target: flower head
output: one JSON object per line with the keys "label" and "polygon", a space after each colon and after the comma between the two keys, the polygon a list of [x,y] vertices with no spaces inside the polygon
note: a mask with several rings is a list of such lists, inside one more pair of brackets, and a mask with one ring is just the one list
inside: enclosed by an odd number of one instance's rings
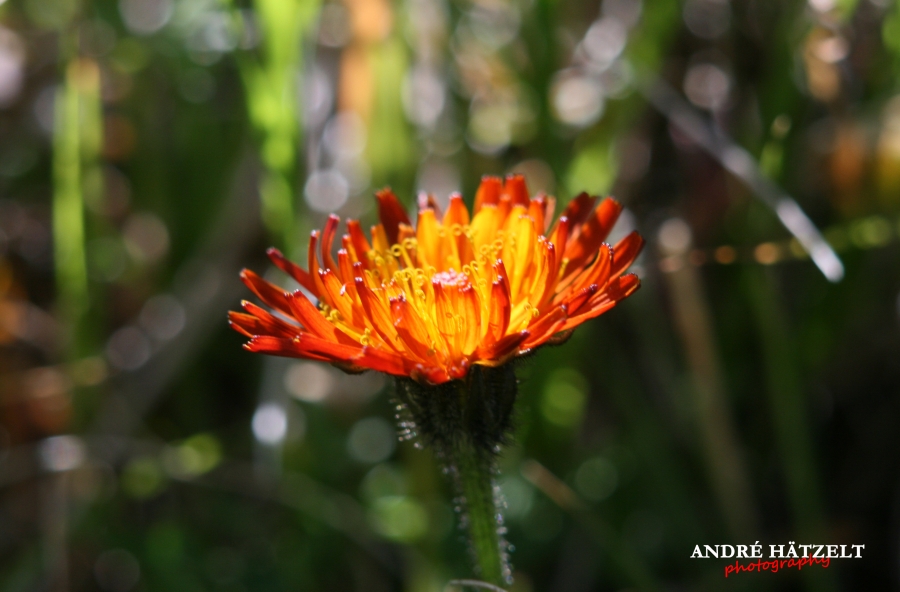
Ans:
{"label": "flower head", "polygon": [[[545,343],[559,340],[580,324],[607,311],[640,287],[635,274],[622,275],[642,248],[643,239],[634,231],[612,247],[604,242],[621,211],[621,205],[610,197],[599,202],[584,193],[573,199],[556,222],[551,224],[556,199],[542,194],[530,199],[523,176],[512,176],[504,180],[485,176],[476,194],[472,217],[459,194],[452,197],[443,215],[432,199],[421,203],[415,228],[390,189],[377,193],[380,223],[372,227],[370,243],[357,221],[349,220],[335,261],[332,251],[340,219],[332,214],[323,230],[311,234],[307,272],[271,248],[268,253],[274,264],[297,281],[304,290],[288,292],[269,283],[248,269],[240,274],[245,283],[277,316],[245,300],[244,313],[230,312],[230,324],[250,339],[244,348],[256,352],[326,361],[350,370],[372,369],[431,385],[464,378],[473,365],[498,366]],[[305,293],[319,300],[314,305]]]}

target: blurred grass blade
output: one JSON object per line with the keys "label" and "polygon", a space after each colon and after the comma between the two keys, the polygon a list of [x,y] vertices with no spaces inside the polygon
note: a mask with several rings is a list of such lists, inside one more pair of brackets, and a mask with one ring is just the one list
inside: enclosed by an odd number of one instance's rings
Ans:
{"label": "blurred grass blade", "polygon": [[99,70],[93,61],[79,59],[71,61],[66,69],[65,79],[56,96],[53,144],[53,173],[54,177],[53,214],[54,259],[60,312],[69,323],[77,323],[88,307],[87,269],[85,255],[84,192],[84,170],[86,163],[95,160],[100,148],[102,133],[99,112],[99,93],[100,77]]}
{"label": "blurred grass blade", "polygon": [[714,336],[712,316],[697,269],[686,261],[692,242],[691,231],[686,222],[674,217],[663,224],[659,234],[659,243],[668,264],[664,276],[671,295],[675,325],[682,341],[693,384],[694,411],[699,429],[699,435],[712,486],[731,535],[739,540],[753,536],[757,522],[755,506],[752,499],[750,482],[734,425],[733,415],[726,394],[721,362]]}
{"label": "blurred grass blade", "polygon": [[[255,0],[254,4],[263,40],[257,58],[247,54],[238,56],[238,63],[245,90],[250,120],[259,138],[261,159],[265,170],[260,181],[261,218],[271,237],[291,254],[297,243],[295,229],[295,204],[298,148],[301,137],[297,78],[302,68],[304,35],[310,28],[318,13],[320,0]],[[243,17],[235,13],[234,22],[243,24]]]}
{"label": "blurred grass blade", "polygon": [[[794,537],[799,541],[829,540],[824,517],[824,509],[814,457],[814,444],[808,419],[795,352],[784,314],[777,300],[769,275],[761,268],[745,271],[744,283],[750,299],[759,333],[769,402],[776,442],[780,453],[788,497],[795,525]],[[804,570],[808,590],[829,591],[837,589],[831,570]]]}
{"label": "blurred grass blade", "polygon": [[414,152],[407,123],[403,112],[401,92],[403,87],[405,74],[408,69],[406,50],[401,39],[394,38],[387,41],[381,46],[368,50],[367,63],[374,78],[374,97],[368,133],[367,150],[368,161],[376,183],[388,183],[399,187],[404,172],[415,159]]}
{"label": "blurred grass blade", "polygon": [[675,91],[659,79],[652,79],[639,87],[649,103],[714,159],[749,187],[755,196],[772,209],[782,223],[810,255],[814,263],[829,281],[837,282],[844,278],[844,267],[839,257],[796,201],[785,193],[763,174],[758,163],[748,152],[733,141],[717,126],[710,124],[681,98]]}

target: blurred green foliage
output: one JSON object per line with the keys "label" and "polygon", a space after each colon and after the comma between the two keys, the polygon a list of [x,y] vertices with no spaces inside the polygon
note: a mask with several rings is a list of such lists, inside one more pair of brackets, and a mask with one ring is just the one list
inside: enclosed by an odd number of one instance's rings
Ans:
{"label": "blurred green foliage", "polygon": [[[516,430],[499,464],[517,592],[646,589],[722,590],[724,561],[689,559],[696,544],[865,543],[864,560],[836,560],[828,570],[737,575],[725,585],[740,590],[885,590],[899,587],[897,532],[900,238],[900,10],[890,1],[593,0],[8,0],[0,5],[0,589],[14,591],[446,590],[448,581],[471,573],[448,484],[431,452],[396,440],[390,382],[369,373],[353,377],[314,362],[260,359],[243,351],[224,318],[247,294],[236,275],[245,266],[289,286],[265,261],[264,248],[276,244],[304,263],[307,235],[331,214],[373,221],[373,191],[389,183],[409,206],[420,189],[444,203],[452,190],[471,198],[482,174],[524,173],[532,189],[557,196],[558,207],[580,191],[615,194],[627,207],[621,226],[637,227],[649,241],[638,267],[644,287],[616,310],[579,329],[569,341],[521,362]],[[662,84],[717,138],[750,154],[750,167],[797,200],[843,260],[846,278],[830,284],[758,195],[646,99]]]}

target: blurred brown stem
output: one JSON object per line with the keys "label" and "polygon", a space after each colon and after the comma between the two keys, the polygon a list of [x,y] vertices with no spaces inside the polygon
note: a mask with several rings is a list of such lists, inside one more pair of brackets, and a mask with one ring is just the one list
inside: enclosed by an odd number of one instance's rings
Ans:
{"label": "blurred brown stem", "polygon": [[49,473],[44,480],[41,503],[43,508],[41,513],[44,542],[43,540],[44,566],[46,577],[45,583],[47,592],[65,592],[69,589],[68,582],[68,553],[67,548],[68,514],[68,474],[64,473]]}
{"label": "blurred brown stem", "polygon": [[693,404],[700,433],[700,444],[706,456],[707,468],[713,489],[731,535],[738,541],[750,537],[756,528],[757,519],[744,460],[741,453],[722,377],[721,364],[716,347],[710,310],[704,295],[701,279],[696,268],[684,260],[690,246],[690,232],[684,222],[673,220],[674,224],[681,224],[689,239],[678,249],[665,252],[664,267],[678,333],[682,341],[692,383]]}

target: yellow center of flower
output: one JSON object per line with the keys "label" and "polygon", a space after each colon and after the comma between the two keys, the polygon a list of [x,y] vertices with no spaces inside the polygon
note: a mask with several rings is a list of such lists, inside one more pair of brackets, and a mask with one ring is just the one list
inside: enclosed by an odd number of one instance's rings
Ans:
{"label": "yellow center of flower", "polygon": [[349,239],[338,254],[343,272],[338,282],[324,277],[325,291],[319,305],[328,321],[361,344],[451,367],[462,367],[480,346],[497,342],[505,336],[523,331],[551,304],[562,267],[553,245],[543,234],[543,223],[539,226],[524,206],[513,206],[509,212],[501,212],[495,207],[484,207],[470,223],[438,221],[432,210],[421,211],[416,230],[408,226],[401,226],[396,242],[390,245],[381,226],[374,228],[371,247],[361,254]]}
{"label": "yellow center of flower", "polygon": [[470,284],[469,278],[466,274],[458,272],[451,268],[449,270],[437,273],[432,277],[432,281],[440,283],[442,286],[447,287],[453,286],[458,287],[462,287]]}

